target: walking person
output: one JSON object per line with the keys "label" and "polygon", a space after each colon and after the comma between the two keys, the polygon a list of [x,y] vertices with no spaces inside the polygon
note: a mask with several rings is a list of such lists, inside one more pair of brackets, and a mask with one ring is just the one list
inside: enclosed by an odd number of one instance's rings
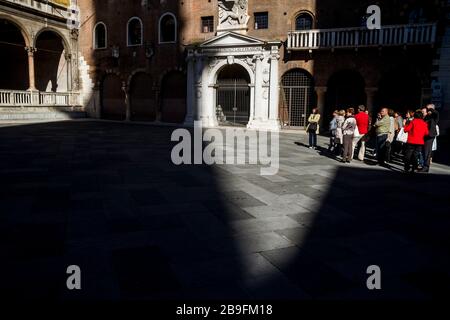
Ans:
{"label": "walking person", "polygon": [[438,131],[439,113],[435,110],[435,106],[433,104],[429,104],[426,109],[427,112],[424,120],[427,124],[429,132],[429,135],[425,138],[423,154],[423,167],[420,172],[428,173],[431,165],[432,156],[433,152],[433,147],[435,140],[438,135]]}
{"label": "walking person", "polygon": [[374,125],[376,132],[376,153],[379,166],[385,166],[386,150],[386,143],[390,129],[391,123],[387,108],[383,108],[380,112],[376,122]]}
{"label": "walking person", "polygon": [[346,114],[346,119],[342,127],[343,137],[343,145],[344,149],[342,162],[346,163],[350,163],[353,158],[353,142],[355,131],[357,127],[357,123],[354,117],[354,108],[348,108]]}
{"label": "walking person", "polygon": [[427,123],[423,119],[423,115],[421,110],[417,110],[414,115],[414,120],[410,121],[404,128],[404,130],[408,135],[404,160],[404,168],[406,173],[413,173],[417,170],[419,165],[418,160],[419,155],[422,151],[423,147],[425,143],[425,137],[428,136],[429,132]]}
{"label": "walking person", "polygon": [[336,146],[336,136],[337,122],[338,112],[337,110],[333,112],[333,118],[330,122],[329,128],[330,132],[330,142],[329,146],[328,151],[332,152],[335,150]]}
{"label": "walking person", "polygon": [[355,150],[356,146],[360,143],[360,146],[358,154],[358,160],[363,161],[364,161],[365,154],[366,148],[366,137],[364,137],[368,134],[369,130],[369,116],[367,112],[366,111],[366,107],[362,105],[361,104],[358,108],[359,112],[355,115],[355,118],[357,125],[359,133],[359,137],[355,137],[354,142],[353,149]]}
{"label": "walking person", "polygon": [[343,134],[342,127],[345,121],[345,114],[346,114],[345,110],[340,110],[336,119],[337,126],[336,133],[336,146],[335,153],[337,156],[341,156],[342,152],[343,140]]}
{"label": "walking person", "polygon": [[308,121],[308,125],[306,129],[309,135],[309,148],[312,149],[316,149],[317,147],[317,136],[319,132],[319,123],[321,116],[320,116],[318,108],[313,108],[312,113],[309,117]]}

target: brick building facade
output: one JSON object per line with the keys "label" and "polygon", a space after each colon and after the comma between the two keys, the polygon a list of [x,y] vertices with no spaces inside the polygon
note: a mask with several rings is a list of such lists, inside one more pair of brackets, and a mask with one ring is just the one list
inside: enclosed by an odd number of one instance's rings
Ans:
{"label": "brick building facade", "polygon": [[[74,2],[80,9],[80,23],[78,33],[65,27],[62,19],[47,20],[47,26],[37,19],[44,29],[56,25],[62,28],[63,44],[70,44],[71,48],[56,48],[71,61],[70,72],[62,71],[66,67],[63,60],[55,70],[56,74],[66,73],[72,79],[64,86],[59,76],[59,90],[42,85],[38,90],[68,92],[81,95],[79,102],[92,117],[138,121],[154,121],[191,124],[193,120],[202,120],[205,125],[213,126],[218,124],[245,125],[256,128],[302,128],[311,109],[316,105],[320,108],[326,122],[328,115],[335,109],[364,104],[374,111],[383,105],[401,111],[416,108],[431,101],[442,106],[443,114],[449,108],[446,97],[448,90],[447,78],[438,70],[445,70],[446,66],[440,59],[445,43],[446,13],[448,1],[405,0],[387,1],[282,0],[278,1],[264,0],[110,0],[104,1],[78,0]],[[368,5],[377,4],[381,8],[382,30],[367,30],[366,20]],[[20,1],[0,1],[10,8],[8,17],[2,13],[3,21],[13,21]],[[24,78],[16,83],[17,89],[28,89],[28,81]],[[28,29],[15,22],[17,30]],[[26,35],[23,46],[28,46]],[[21,13],[25,19],[33,19]]]}

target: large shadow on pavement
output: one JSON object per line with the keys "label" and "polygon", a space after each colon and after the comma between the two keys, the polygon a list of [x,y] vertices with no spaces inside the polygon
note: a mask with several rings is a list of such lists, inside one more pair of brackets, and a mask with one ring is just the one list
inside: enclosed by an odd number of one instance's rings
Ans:
{"label": "large shadow on pavement", "polygon": [[[299,214],[287,215],[299,223],[300,227],[276,231],[293,242],[295,246],[261,253],[265,258],[282,271],[290,283],[298,287],[307,298],[320,299],[367,299],[398,300],[421,299],[441,299],[449,296],[450,282],[450,232],[450,218],[448,214],[450,175],[407,175],[386,170],[363,169],[349,166],[337,169],[336,173],[329,177],[329,184],[314,186],[303,183],[301,195],[285,195],[285,200],[300,205],[309,210]],[[381,290],[370,291],[367,287],[367,268],[373,265],[379,266],[381,270]],[[269,290],[276,285],[277,279],[262,284],[259,290]]]}
{"label": "large shadow on pavement", "polygon": [[[1,288],[3,294],[12,300],[33,299],[53,300],[80,299],[85,300],[191,298],[219,299],[246,297],[237,284],[241,273],[241,262],[235,255],[237,250],[230,238],[228,224],[233,220],[250,218],[250,215],[233,210],[233,203],[239,197],[232,191],[219,188],[232,180],[205,166],[175,166],[171,160],[171,134],[173,129],[156,127],[96,122],[62,122],[4,127],[0,129],[0,176],[1,181],[0,250],[2,275]],[[74,264],[81,268],[82,290],[69,291],[66,286],[66,268]]]}

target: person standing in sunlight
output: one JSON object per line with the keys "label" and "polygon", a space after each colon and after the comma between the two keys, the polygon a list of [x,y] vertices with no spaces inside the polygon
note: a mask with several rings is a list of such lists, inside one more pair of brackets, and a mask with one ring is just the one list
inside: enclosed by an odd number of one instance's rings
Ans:
{"label": "person standing in sunlight", "polygon": [[316,149],[317,147],[317,136],[319,133],[319,122],[321,118],[318,108],[314,108],[308,120],[308,125],[306,129],[309,135],[309,148],[312,149]]}

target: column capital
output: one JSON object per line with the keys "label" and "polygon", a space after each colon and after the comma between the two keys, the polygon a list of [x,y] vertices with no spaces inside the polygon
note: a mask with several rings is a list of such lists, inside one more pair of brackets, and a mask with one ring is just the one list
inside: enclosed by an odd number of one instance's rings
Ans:
{"label": "column capital", "polygon": [[65,53],[64,56],[66,60],[67,61],[71,61],[72,59],[72,54],[70,53]]}
{"label": "column capital", "polygon": [[37,48],[30,46],[26,46],[25,49],[30,57],[34,56],[34,53],[37,52]]}
{"label": "column capital", "polygon": [[270,58],[272,60],[279,60],[281,57],[279,53],[277,52],[273,53],[271,53]]}

